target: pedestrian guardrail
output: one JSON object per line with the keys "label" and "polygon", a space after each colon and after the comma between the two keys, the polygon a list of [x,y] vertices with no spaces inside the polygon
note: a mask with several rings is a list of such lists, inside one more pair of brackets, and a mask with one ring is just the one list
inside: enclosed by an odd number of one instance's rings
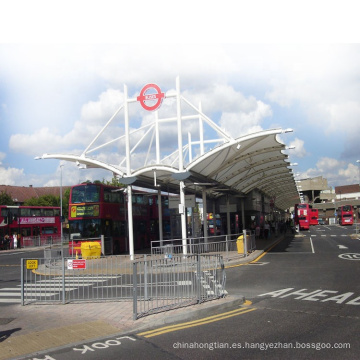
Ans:
{"label": "pedestrian guardrail", "polygon": [[221,297],[226,295],[225,285],[226,279],[223,260],[219,254],[217,255],[176,255],[169,258],[139,261],[133,263],[134,271],[134,319],[148,314],[167,310],[182,306],[199,303]]}
{"label": "pedestrian guardrail", "polygon": [[[186,238],[186,245],[184,245],[182,239],[164,240],[151,241],[151,255],[157,255],[161,254],[166,257],[170,254],[194,254],[217,253],[221,253],[225,262],[235,258],[233,257],[246,257],[248,254],[256,249],[255,231],[245,230],[241,233],[237,234],[213,236],[207,238],[203,237]],[[238,250],[237,241],[240,236],[244,242],[243,250],[240,253]]]}
{"label": "pedestrian guardrail", "polygon": [[35,247],[49,246],[62,244],[63,243],[68,243],[68,239],[63,238],[62,240],[60,235],[40,235],[38,236],[25,236],[21,238],[20,242],[20,246],[24,248]]}
{"label": "pedestrian guardrail", "polygon": [[135,319],[150,313],[181,306],[191,303],[198,303],[220,297],[225,295],[225,271],[222,257],[218,254],[214,255],[173,256],[168,258],[145,255],[138,255],[131,261],[128,255],[109,256],[91,259],[61,258],[21,259],[21,305],[40,304],[62,304],[87,301],[97,302],[110,301],[132,301]]}

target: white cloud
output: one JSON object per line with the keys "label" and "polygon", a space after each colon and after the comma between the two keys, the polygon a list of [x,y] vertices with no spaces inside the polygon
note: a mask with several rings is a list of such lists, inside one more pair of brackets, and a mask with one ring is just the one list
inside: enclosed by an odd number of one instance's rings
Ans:
{"label": "white cloud", "polygon": [[[7,134],[3,133],[1,152],[8,154],[8,160],[15,154],[24,158],[55,152],[81,153],[124,101],[123,85],[128,84],[130,97],[136,96],[144,84],[155,81],[160,84],[163,91],[170,91],[175,88],[175,77],[180,75],[182,94],[197,107],[201,100],[203,112],[234,137],[266,128],[270,123],[283,128],[294,127],[296,138],[289,144],[297,147],[288,154],[302,159],[311,173],[336,174],[338,180],[348,181],[351,177],[352,168],[345,165],[359,154],[360,112],[359,62],[360,58],[359,45],[338,46],[330,45],[295,45],[291,46],[235,44],[223,45],[215,44],[209,45],[159,44],[155,49],[153,44],[130,45],[48,45],[21,46],[13,45],[0,48],[0,75],[7,86],[0,89],[6,96],[0,98],[1,121],[6,121]],[[148,124],[153,118],[153,114],[141,110],[139,104],[130,104],[131,129]],[[121,114],[95,144],[123,135],[123,116]],[[166,131],[160,135],[167,152],[176,142],[176,123],[166,125]],[[341,164],[342,173],[334,167],[331,173],[321,161],[315,166],[318,156],[336,158],[336,153],[347,162]],[[124,148],[120,141],[105,152],[92,154],[117,164],[119,147]],[[174,116],[174,100],[166,99],[159,112],[163,117]],[[183,125],[184,139],[189,131],[195,136],[199,125],[188,122]],[[143,164],[147,149],[140,146],[133,164]],[[147,131],[143,129],[134,136],[133,145]],[[51,183],[51,177],[56,178],[56,174],[49,174],[49,179],[44,175],[38,175],[47,183]],[[29,176],[30,169],[21,164],[18,168]],[[307,134],[319,133],[315,143]],[[284,108],[289,109],[285,116],[279,114]],[[185,116],[190,111],[184,110]],[[311,156],[307,151],[310,147]],[[14,165],[16,160],[10,160]]]}
{"label": "white cloud", "polygon": [[[359,102],[360,92],[360,86],[359,82],[360,72],[359,64],[360,60],[359,46],[343,45],[339,46],[333,45],[314,45],[310,46],[292,46],[273,49],[273,56],[278,50],[279,64],[275,77],[268,77],[271,86],[267,93],[268,99],[285,107],[296,105],[301,107],[307,116],[304,121],[311,125],[316,125],[328,134],[340,132],[349,137],[355,132],[360,133],[360,124],[358,120],[360,115],[360,106]],[[271,62],[275,57],[271,57]]]}
{"label": "white cloud", "polygon": [[0,165],[2,165],[3,158],[4,160],[6,156],[6,153],[2,152],[0,152]]}
{"label": "white cloud", "polygon": [[12,168],[14,167],[5,168],[0,166],[0,184],[11,185],[17,185],[25,180],[25,176],[24,169]]}
{"label": "white cloud", "polygon": [[291,150],[290,155],[293,155],[297,157],[302,158],[308,155],[308,154],[304,146],[304,141],[300,139],[296,138],[288,144],[290,147],[294,146],[295,148]]}
{"label": "white cloud", "polygon": [[357,183],[359,180],[359,170],[357,165],[344,161],[340,161],[334,158],[322,157],[316,164],[316,168],[307,169],[306,173],[305,173],[300,176],[304,178],[311,177],[322,176],[327,179],[329,185],[332,186],[344,185]]}
{"label": "white cloud", "polygon": [[41,128],[40,130],[36,131],[32,134],[15,134],[10,137],[9,142],[9,147],[12,151],[34,156],[39,155],[51,151],[56,151],[60,149],[63,141],[61,136],[56,134],[48,128]]}

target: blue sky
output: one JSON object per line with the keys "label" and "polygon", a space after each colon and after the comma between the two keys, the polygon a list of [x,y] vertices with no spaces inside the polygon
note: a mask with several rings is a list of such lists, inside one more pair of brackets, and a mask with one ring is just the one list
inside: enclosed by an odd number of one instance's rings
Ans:
{"label": "blue sky", "polygon": [[[175,78],[179,76],[183,95],[194,103],[201,101],[204,113],[234,137],[256,131],[274,128],[292,128],[295,132],[282,136],[281,140],[287,145],[295,145],[295,149],[288,152],[291,161],[299,164],[294,170],[302,178],[324,176],[331,186],[358,183],[360,174],[356,160],[360,159],[360,44],[352,36],[351,27],[341,39],[332,25],[341,15],[337,7],[328,4],[326,21],[320,28],[315,16],[307,19],[308,25],[305,29],[299,20],[290,21],[277,14],[266,17],[263,13],[269,10],[267,2],[255,2],[263,5],[263,11],[257,14],[256,3],[246,10],[257,21],[262,20],[263,31],[256,27],[250,17],[239,21],[226,5],[234,4],[225,0],[220,9],[211,1],[190,3],[175,15],[166,2],[154,0],[166,12],[162,15],[155,11],[145,14],[129,3],[125,16],[119,17],[106,10],[116,2],[104,1],[100,10],[96,1],[76,1],[69,16],[67,0],[55,15],[46,1],[33,1],[33,8],[23,1],[24,11],[33,12],[33,16],[21,16],[22,31],[10,20],[19,16],[16,11],[17,1],[10,2],[0,24],[0,163],[0,184],[24,186],[51,186],[60,184],[60,162],[56,160],[35,161],[34,157],[49,152],[80,153],[122,103],[124,84],[128,87],[130,96],[137,96],[146,83],[157,83],[165,92],[175,88]],[[71,185],[78,181],[111,178],[112,174],[79,169],[73,164],[66,163],[63,169],[63,185]],[[41,5],[48,16],[36,17],[36,7]],[[287,2],[275,1],[275,4],[290,12]],[[358,20],[349,18],[344,24],[356,24]],[[113,154],[98,154],[104,159],[111,159]],[[302,31],[291,31],[290,25],[296,28],[302,25]],[[315,6],[314,12],[324,10]],[[216,29],[208,24],[217,24]],[[87,6],[85,13],[81,5]]]}

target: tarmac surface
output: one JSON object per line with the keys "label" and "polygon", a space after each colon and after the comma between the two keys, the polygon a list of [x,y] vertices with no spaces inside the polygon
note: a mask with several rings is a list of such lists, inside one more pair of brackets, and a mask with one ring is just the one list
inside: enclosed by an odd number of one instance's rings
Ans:
{"label": "tarmac surface", "polygon": [[[133,321],[133,301],[71,303],[62,305],[29,305],[23,306],[19,304],[0,307],[0,334],[0,360],[9,359],[16,359],[25,355],[29,358],[38,356],[46,350],[54,349],[71,344],[99,339],[107,336],[124,334],[172,323],[201,317],[204,312],[221,312],[230,307],[243,305],[246,299],[239,294],[229,294],[222,298],[146,316]],[[260,256],[284,237],[280,236],[265,240],[256,240],[256,250],[242,258],[236,257],[231,261],[225,263],[225,267],[246,264],[257,260]]]}

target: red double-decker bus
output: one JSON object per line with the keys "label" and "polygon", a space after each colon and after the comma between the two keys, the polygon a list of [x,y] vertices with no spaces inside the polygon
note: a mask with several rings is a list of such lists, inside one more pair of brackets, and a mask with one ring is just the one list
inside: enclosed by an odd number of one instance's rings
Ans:
{"label": "red double-decker bus", "polygon": [[300,230],[309,230],[310,224],[310,214],[311,212],[310,205],[306,203],[302,203],[300,204],[296,204],[295,207],[295,212],[294,216],[295,224],[297,227],[298,225]]}
{"label": "red double-decker bus", "polygon": [[[81,254],[81,244],[85,241],[90,241],[101,242],[101,236],[103,236],[105,241],[105,255],[110,254],[114,254],[125,253],[129,251],[128,244],[128,226],[127,195],[124,188],[111,186],[102,184],[84,183],[72,187],[70,191],[69,208],[69,231],[70,235],[69,244],[69,255]],[[157,195],[143,192],[133,192],[132,197],[134,248],[136,250],[147,248],[151,246],[151,241],[158,240],[159,233],[158,228],[157,201]],[[166,230],[169,225],[169,216],[163,216],[163,226]],[[167,211],[163,208],[163,213]]]}
{"label": "red double-decker bus", "polygon": [[318,225],[318,209],[311,208],[310,211],[310,226],[313,225]]}
{"label": "red double-decker bus", "polygon": [[353,223],[353,209],[351,205],[343,205],[338,208],[337,213],[338,217],[338,221],[340,225],[352,225]]}
{"label": "red double-decker bus", "polygon": [[[60,207],[25,206],[14,206],[0,205],[0,238],[2,241],[2,248],[14,248],[14,234],[16,237],[17,247],[39,246],[61,242],[61,230]],[[6,244],[4,244],[4,239],[6,235],[11,240]]]}

